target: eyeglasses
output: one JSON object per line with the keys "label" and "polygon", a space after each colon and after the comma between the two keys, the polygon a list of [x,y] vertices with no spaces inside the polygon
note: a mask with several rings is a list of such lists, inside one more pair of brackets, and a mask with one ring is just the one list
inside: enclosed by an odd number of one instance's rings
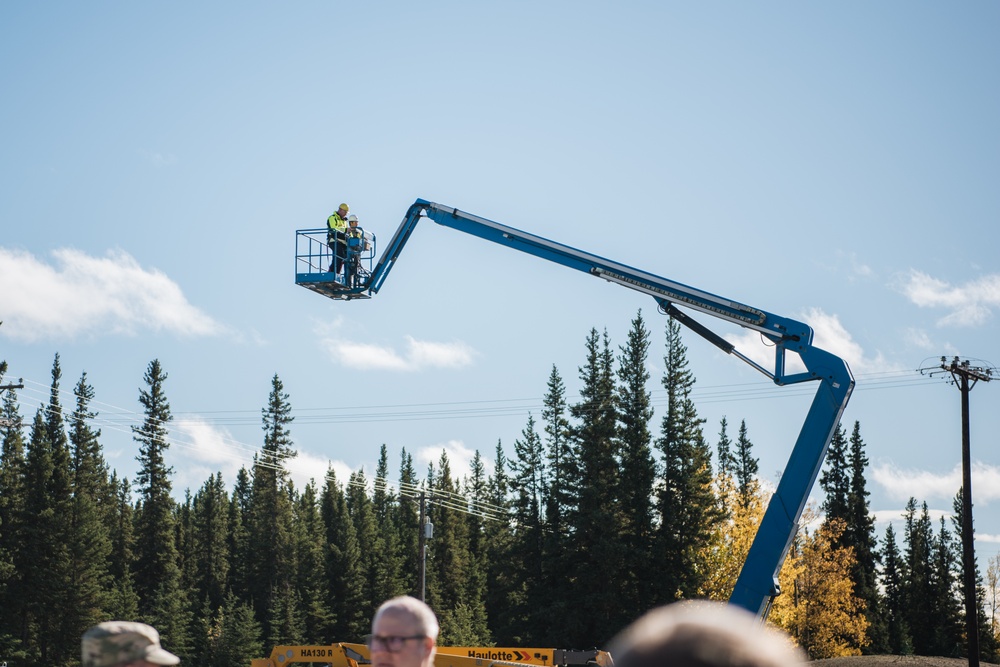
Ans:
{"label": "eyeglasses", "polygon": [[370,635],[366,642],[370,650],[385,650],[391,653],[399,652],[403,647],[407,640],[426,639],[425,635],[403,636],[386,636]]}

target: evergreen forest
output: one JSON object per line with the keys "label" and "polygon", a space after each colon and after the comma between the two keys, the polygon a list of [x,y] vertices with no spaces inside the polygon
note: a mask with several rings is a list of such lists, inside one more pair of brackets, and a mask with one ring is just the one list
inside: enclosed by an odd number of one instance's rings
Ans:
{"label": "evergreen forest", "polygon": [[[106,463],[86,372],[65,392],[58,353],[52,365],[50,398],[32,415],[22,414],[15,388],[3,392],[0,425],[0,657],[10,667],[79,666],[80,636],[92,624],[111,619],[142,620],[159,629],[165,647],[181,656],[184,664],[245,667],[276,645],[364,641],[375,608],[388,597],[422,591],[441,621],[440,644],[598,648],[648,608],[681,599],[728,599],[771,493],[759,473],[747,421],[706,425],[691,396],[695,381],[677,322],[666,320],[662,343],[663,377],[652,379],[648,372],[653,337],[639,311],[620,346],[594,328],[586,336],[577,375],[579,401],[570,402],[562,372],[551,368],[540,415],[530,415],[509,451],[498,440],[490,468],[478,451],[469,470],[456,473],[446,454],[422,472],[405,449],[393,462],[382,444],[376,469],[339,479],[332,469],[299,489],[283,464],[294,455],[292,405],[277,373],[260,416],[263,436],[252,464],[230,479],[212,473],[199,488],[175,494],[166,454],[172,440],[168,372],[154,359],[145,370],[138,398],[144,419],[131,426],[139,468],[133,480],[122,477]],[[818,484],[823,504],[809,509],[781,572],[781,589],[768,620],[787,631],[813,658],[866,654],[966,655],[959,489],[953,518],[932,522],[926,502],[911,498],[902,517],[904,529],[877,535],[866,488],[867,454],[860,423],[837,428]],[[989,562],[984,575],[977,569],[981,660],[997,662],[998,562]],[[420,528],[422,506],[434,527],[421,579]],[[656,380],[667,393],[666,407],[654,415],[648,386]]]}

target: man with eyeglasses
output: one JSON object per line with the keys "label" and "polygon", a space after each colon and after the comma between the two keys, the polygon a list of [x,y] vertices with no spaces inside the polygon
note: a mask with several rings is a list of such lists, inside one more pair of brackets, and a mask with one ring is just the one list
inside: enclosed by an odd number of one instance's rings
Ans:
{"label": "man with eyeglasses", "polygon": [[426,604],[410,596],[400,596],[384,602],[377,611],[372,622],[372,629],[368,644],[373,667],[433,667],[439,626],[435,614]]}

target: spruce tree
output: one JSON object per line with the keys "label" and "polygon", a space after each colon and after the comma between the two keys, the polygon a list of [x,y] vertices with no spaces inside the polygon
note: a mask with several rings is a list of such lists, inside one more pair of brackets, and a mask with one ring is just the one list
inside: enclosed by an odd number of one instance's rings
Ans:
{"label": "spruce tree", "polygon": [[686,347],[681,340],[679,324],[671,318],[666,329],[666,350],[662,383],[667,393],[667,408],[662,420],[657,446],[663,458],[657,496],[658,527],[654,547],[655,562],[661,573],[658,582],[658,602],[665,603],[679,599],[699,597],[708,575],[705,565],[714,524],[722,515],[714,493],[710,451],[702,432],[703,419],[699,418],[691,396],[695,378],[688,366]]}
{"label": "spruce tree", "polygon": [[[58,532],[63,544],[59,549],[62,571],[49,573],[54,578],[61,578],[64,588],[73,598],[79,593],[73,550],[80,551],[73,529],[73,492],[72,483],[73,467],[69,441],[60,397],[61,393],[60,385],[61,377],[60,357],[56,353],[53,365],[49,404],[46,409],[47,428],[53,456],[52,499],[56,512],[53,526]],[[84,620],[78,617],[78,611],[71,608],[72,600],[67,606],[64,598],[63,604],[49,612],[53,618],[55,631],[52,643],[53,652],[48,659],[57,664],[74,660],[77,648],[74,638],[89,626],[80,626]],[[87,619],[100,615],[100,583],[87,580],[83,600],[84,609],[80,612]]]}
{"label": "spruce tree", "polygon": [[848,468],[850,473],[845,536],[846,543],[853,548],[856,560],[852,575],[856,595],[865,602],[865,614],[869,624],[869,643],[864,649],[865,654],[881,654],[888,651],[888,642],[886,624],[880,613],[881,599],[877,585],[878,554],[875,533],[875,521],[870,510],[865,472],[869,462],[865,450],[865,444],[860,433],[860,423],[855,421],[849,443]]}
{"label": "spruce tree", "polygon": [[303,603],[297,589],[292,583],[288,582],[275,587],[270,598],[270,605],[267,610],[269,632],[267,644],[271,646],[303,644],[306,631]]}
{"label": "spruce tree", "polygon": [[[469,549],[469,532],[467,506],[460,494],[451,470],[451,464],[447,453],[443,451],[438,463],[438,474],[429,482],[430,498],[428,513],[434,526],[434,538],[429,543],[427,572],[428,576],[427,603],[437,611],[441,624],[441,641],[445,644],[454,644],[460,636],[464,642],[469,639],[470,629],[466,624],[458,622],[471,618],[485,618],[484,601],[470,598],[468,580],[472,564]],[[470,630],[482,641],[489,641],[485,625]],[[459,617],[459,609],[467,616]]]}
{"label": "spruce tree", "polygon": [[135,553],[134,514],[130,484],[126,478],[119,480],[115,472],[109,482],[114,494],[114,503],[112,515],[109,522],[111,549],[109,563],[109,572],[114,583],[110,595],[108,606],[108,615],[112,618],[137,618],[139,614],[139,599],[135,586],[133,570]]}
{"label": "spruce tree", "polygon": [[22,519],[24,543],[15,556],[15,564],[21,575],[19,594],[27,596],[21,623],[21,639],[28,651],[29,661],[36,660],[40,663],[63,665],[73,660],[78,650],[78,642],[71,639],[69,633],[75,629],[74,619],[75,611],[64,607],[66,593],[74,594],[73,567],[70,553],[72,508],[71,461],[60,401],[61,370],[57,353],[53,364],[49,403],[37,412],[32,426],[26,460],[26,500]]}
{"label": "spruce tree", "polygon": [[360,550],[360,576],[362,583],[362,601],[361,614],[367,619],[371,619],[377,606],[382,600],[376,601],[380,567],[383,547],[375,520],[374,504],[368,493],[368,480],[362,468],[350,474],[345,492],[348,512],[352,521]]}
{"label": "spruce tree", "polygon": [[886,530],[883,549],[883,567],[881,581],[884,592],[884,609],[883,616],[886,628],[888,653],[899,655],[912,655],[913,648],[906,616],[904,591],[905,563],[899,550],[891,523]]}
{"label": "spruce tree", "polygon": [[239,600],[252,604],[251,580],[252,576],[252,557],[251,552],[255,546],[251,539],[249,522],[251,518],[252,484],[251,475],[245,467],[241,467],[237,474],[229,506],[229,529],[227,537],[227,543],[229,555],[229,571],[228,582],[229,588]]}
{"label": "spruce tree", "polygon": [[[175,542],[178,554],[178,566],[181,572],[180,587],[189,592],[190,609],[193,615],[196,610],[200,611],[204,606],[204,600],[200,599],[196,591],[197,568],[196,561],[196,548],[194,540],[193,509],[193,498],[190,488],[185,489],[183,502],[175,504]],[[197,622],[202,623],[205,619],[199,618]]]}
{"label": "spruce tree", "polygon": [[572,509],[574,500],[571,492],[578,473],[569,433],[568,409],[565,386],[557,368],[553,365],[548,381],[541,414],[547,452],[547,474],[545,494],[545,514],[552,543],[548,553],[553,554],[559,551],[568,533],[565,517]]}
{"label": "spruce tree", "polygon": [[587,641],[601,643],[611,638],[622,625],[622,607],[617,591],[610,587],[593,588],[589,582],[604,580],[621,581],[625,552],[622,540],[623,522],[620,495],[620,456],[618,435],[613,353],[607,333],[600,335],[592,328],[586,340],[586,361],[578,370],[581,383],[580,401],[569,408],[574,421],[571,432],[578,468],[575,508],[569,516],[572,529],[564,560],[573,587],[566,592],[570,605],[563,623],[569,641],[580,646]]}
{"label": "spruce tree", "polygon": [[59,635],[64,616],[56,612],[68,587],[70,562],[66,539],[69,504],[68,469],[62,475],[56,472],[57,457],[54,452],[43,410],[39,408],[30,429],[25,470],[26,492],[23,516],[18,520],[23,527],[22,537],[23,541],[15,555],[14,565],[21,576],[18,593],[24,597],[18,608],[20,619],[18,635],[28,654],[30,664],[61,664],[71,659],[64,642]]}
{"label": "spruce tree", "polygon": [[326,572],[325,527],[321,517],[315,482],[310,480],[296,503],[295,512],[295,527],[297,559],[296,588],[301,601],[304,618],[304,641],[311,644],[321,644],[330,640],[332,628],[332,614],[328,605],[326,586],[327,577]]}
{"label": "spruce tree", "polygon": [[[993,663],[997,662],[997,656],[998,642],[993,630],[993,624],[986,611],[986,589],[984,585],[983,578],[978,566],[978,559],[973,555],[973,571],[972,578],[975,583],[976,623],[978,634],[980,652],[979,656],[980,660]],[[964,600],[965,563],[962,553],[964,518],[963,489],[961,486],[953,500],[953,513],[951,519],[956,535],[955,545],[956,577],[956,584],[962,591],[962,595]],[[969,645],[966,633],[963,633],[963,656],[968,656],[968,649]],[[963,624],[963,628],[967,628],[967,619]]]}
{"label": "spruce tree", "polygon": [[854,554],[851,576],[855,594],[864,601],[864,613],[868,630],[876,639],[865,644],[865,651],[882,653],[886,650],[886,630],[879,616],[878,590],[875,586],[876,553],[875,548],[874,521],[869,512],[864,471],[867,461],[857,421],[849,443],[842,425],[838,424],[829,446],[820,483],[826,494],[822,507],[825,513],[824,522],[842,522],[846,528],[839,533],[836,546],[851,549]]}
{"label": "spruce tree", "polygon": [[164,384],[168,376],[155,358],[148,366],[144,378],[147,388],[140,390],[139,400],[145,412],[142,426],[132,426],[133,438],[140,445],[137,460],[141,465],[135,479],[139,495],[135,524],[136,552],[135,573],[136,586],[140,599],[140,614],[148,617],[157,604],[156,595],[164,581],[179,577],[174,520],[174,502],[171,496],[172,485],[170,478],[174,470],[165,463],[165,453],[169,448],[167,425],[172,418],[169,403],[164,392]]}
{"label": "spruce tree", "polygon": [[[564,565],[567,558],[566,548],[570,535],[569,517],[574,510],[576,500],[573,491],[579,480],[578,464],[571,440],[565,384],[557,368],[554,364],[549,375],[541,413],[546,451],[546,483],[544,491],[544,512],[546,529],[544,534],[543,583],[541,590],[547,601],[539,609],[542,621],[535,629],[535,636],[549,643],[565,641],[554,628],[556,619],[560,619],[569,613],[571,603],[562,593],[570,588],[570,570]],[[492,607],[491,617],[498,620],[504,600],[498,600]],[[498,442],[496,474],[504,473],[500,463],[502,452]],[[502,569],[507,564],[499,561],[494,569]],[[502,500],[498,496],[494,502]],[[498,531],[501,536],[506,531]]]}
{"label": "spruce tree", "polygon": [[60,388],[61,374],[60,357],[56,353],[52,369],[52,380],[49,403],[45,410],[47,431],[53,458],[53,491],[59,495],[55,500],[69,506],[69,498],[72,493],[72,466],[69,442],[64,421],[60,398],[61,392]]}
{"label": "spruce tree", "polygon": [[467,616],[465,637],[476,638],[485,643],[490,643],[494,640],[489,627],[487,607],[487,592],[491,585],[488,572],[491,553],[488,542],[488,532],[485,524],[495,522],[497,514],[503,514],[503,509],[493,506],[488,499],[488,480],[485,465],[479,450],[476,450],[470,463],[470,476],[463,485],[463,492],[469,503],[467,522],[469,535],[468,546],[470,562],[467,574],[466,599],[477,602],[466,606]]}
{"label": "spruce tree", "polygon": [[418,573],[419,569],[419,511],[417,503],[413,502],[412,493],[417,489],[418,481],[411,454],[403,448],[400,457],[399,484],[401,494],[405,491],[406,499],[401,498],[392,515],[400,551],[401,571],[403,592],[415,596],[419,595]]}
{"label": "spruce tree", "polygon": [[381,602],[407,592],[403,571],[403,547],[396,525],[394,514],[396,510],[397,499],[389,484],[389,465],[387,448],[384,443],[381,447],[374,481],[373,506],[377,534],[383,549],[382,556],[377,565],[374,583],[374,600]]}
{"label": "spruce tree", "polygon": [[904,556],[906,577],[903,591],[904,607],[906,611],[906,623],[909,628],[913,642],[913,653],[919,655],[935,655],[936,613],[932,575],[932,549],[934,541],[933,531],[926,502],[924,502],[918,515],[916,500],[911,497],[906,506],[904,515],[905,525],[905,543]]}
{"label": "spruce tree", "polygon": [[213,617],[224,604],[229,585],[230,555],[230,501],[221,471],[211,475],[194,497],[192,512],[192,538],[194,571],[195,599],[207,601],[210,613]]}
{"label": "spruce tree", "polygon": [[[554,597],[548,594],[547,580],[532,594],[540,596],[543,600],[536,611],[540,624],[532,629],[533,634],[525,636],[522,619],[509,612],[509,598],[522,588],[517,576],[517,555],[512,521],[488,521],[484,526],[484,550],[490,556],[486,565],[487,578],[490,584],[485,591],[485,607],[492,637],[501,645],[530,643],[530,637],[545,637],[551,622],[549,613]],[[510,466],[499,440],[495,449],[493,474],[488,477],[484,494],[485,500],[500,514],[510,516],[513,510],[509,496],[511,479],[508,473]]]}
{"label": "spruce tree", "polygon": [[514,443],[514,458],[510,461],[512,502],[514,529],[508,551],[502,557],[508,566],[499,582],[505,589],[506,610],[502,615],[500,630],[503,636],[526,637],[540,620],[538,613],[546,601],[538,595],[543,591],[544,526],[542,512],[542,499],[545,482],[542,469],[544,452],[542,441],[536,430],[534,418],[529,414],[528,421],[519,438]]}
{"label": "spruce tree", "polygon": [[376,521],[379,526],[390,521],[393,502],[392,493],[390,489],[388,467],[389,467],[387,446],[383,443],[380,447],[380,451],[373,482],[373,493],[372,498]]}
{"label": "spruce tree", "polygon": [[717,475],[721,478],[728,478],[735,481],[737,467],[737,460],[736,456],[733,452],[733,444],[728,434],[728,422],[726,416],[723,416],[720,421],[720,426],[719,439],[717,443],[716,450],[717,461],[716,470]]}
{"label": "spruce tree", "polygon": [[[825,515],[825,520],[840,519],[846,522],[850,519],[848,506],[850,491],[850,473],[848,459],[848,444],[843,426],[838,424],[827,451],[824,469],[820,477],[820,484],[826,495],[822,505],[822,509]],[[846,545],[846,537],[841,535],[842,542],[837,545]]]}
{"label": "spruce tree", "polygon": [[741,420],[736,446],[735,457],[737,465],[736,472],[737,489],[739,494],[741,508],[745,509],[749,507],[756,495],[758,484],[757,477],[759,466],[758,459],[752,455],[753,444],[749,438],[745,420]]}
{"label": "spruce tree", "polygon": [[654,414],[648,383],[650,377],[647,367],[650,334],[645,325],[640,311],[632,321],[626,345],[619,347],[617,375],[618,438],[621,461],[621,504],[622,510],[624,558],[622,576],[619,586],[623,611],[621,623],[629,622],[627,609],[646,609],[651,607],[655,599],[648,584],[656,575],[652,560],[652,548],[654,524],[653,498],[656,469],[652,451],[652,436],[648,425]]}
{"label": "spruce tree", "polygon": [[107,468],[99,441],[100,431],[91,429],[89,422],[98,415],[89,408],[95,394],[84,372],[75,388],[76,406],[71,416],[69,441],[72,447],[72,484],[73,490],[68,542],[72,582],[64,603],[68,613],[66,631],[78,636],[105,618],[111,586],[108,562],[111,551],[109,524],[112,509],[105,504],[109,498]]}
{"label": "spruce tree", "polygon": [[188,632],[191,618],[188,592],[182,585],[177,547],[176,504],[171,495],[173,469],[165,463],[165,454],[169,447],[167,426],[172,417],[163,385],[169,376],[155,358],[149,364],[143,378],[147,388],[140,390],[139,400],[145,412],[142,425],[132,427],[133,439],[140,445],[137,460],[140,465],[136,478],[139,496],[135,522],[135,581],[139,599],[140,616],[159,629],[164,646],[184,657],[192,648]]}
{"label": "spruce tree", "polygon": [[225,599],[223,606],[217,615],[217,621],[212,633],[213,640],[210,656],[207,662],[215,667],[246,667],[252,659],[266,656],[261,637],[261,628],[254,616],[253,610],[231,592]]}
{"label": "spruce tree", "polygon": [[364,616],[365,604],[361,549],[358,542],[356,530],[350,516],[344,491],[336,478],[335,471],[331,467],[327,472],[321,498],[321,515],[324,525],[327,545],[325,571],[327,578],[326,588],[328,595],[326,602],[331,614],[331,637],[344,641],[360,641],[366,632],[366,625],[371,619]]}
{"label": "spruce tree", "polygon": [[954,541],[947,527],[945,517],[941,516],[940,520],[939,531],[932,547],[932,565],[930,583],[932,598],[932,607],[935,611],[932,645],[929,654],[956,658],[963,656],[964,632],[963,615],[961,603],[960,583],[958,577],[960,570]]}
{"label": "spruce tree", "polygon": [[[22,574],[15,568],[15,556],[24,544],[24,521],[27,517],[24,511],[27,490],[25,484],[25,453],[23,423],[18,407],[16,390],[12,388],[3,393],[3,402],[0,414],[0,433],[2,437],[0,448],[0,655],[10,656],[11,660],[24,659],[19,627],[25,598],[21,595],[20,579]],[[6,362],[0,362],[0,383],[6,370]]]}
{"label": "spruce tree", "polygon": [[294,616],[298,610],[292,599],[294,592],[295,552],[293,544],[292,505],[287,471],[284,466],[285,460],[295,456],[289,426],[293,420],[289,398],[277,373],[272,378],[267,406],[261,410],[264,441],[259,455],[255,456],[250,500],[246,522],[253,544],[248,553],[249,586],[252,603],[268,643],[290,639],[303,626]]}

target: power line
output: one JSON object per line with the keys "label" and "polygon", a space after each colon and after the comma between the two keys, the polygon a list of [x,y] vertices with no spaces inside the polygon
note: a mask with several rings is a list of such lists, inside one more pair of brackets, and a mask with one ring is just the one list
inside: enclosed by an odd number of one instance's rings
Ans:
{"label": "power line", "polygon": [[[293,409],[291,415],[300,424],[373,423],[435,419],[484,418],[519,416],[543,409],[541,398],[515,398],[448,402],[345,406]],[[206,446],[184,428],[189,424],[204,424],[212,426],[259,424],[260,409],[229,411],[175,412],[169,423],[161,424],[171,434],[162,441],[185,449],[201,450]],[[695,387],[691,398],[700,404],[754,400],[771,400],[796,396],[812,396],[809,385],[779,388],[766,380]],[[215,453],[236,462],[283,471],[290,456],[269,452],[215,432],[212,437],[227,448]],[[144,414],[92,399],[87,403],[91,410],[106,409],[110,414],[100,414],[87,420],[93,427],[140,437],[150,435],[134,428],[147,420]],[[919,372],[898,370],[859,375],[859,390],[879,390],[926,386],[926,379]],[[442,507],[477,515],[488,520],[510,520],[506,509],[456,493],[453,497],[441,496],[439,503]],[[50,386],[28,380],[26,392],[17,398],[28,398],[30,405],[49,413]],[[401,484],[397,487],[387,480],[376,477],[375,484],[397,488],[400,497],[414,497],[425,489],[419,486]],[[666,403],[666,390],[650,390],[653,406]],[[75,391],[59,389],[58,395],[69,403],[79,398]],[[578,395],[565,397],[568,405],[579,399]],[[62,411],[64,419],[73,419],[64,407]],[[334,477],[324,474],[323,481],[335,481]],[[345,484],[349,486],[356,483],[349,479]],[[198,419],[183,419],[184,414]]]}
{"label": "power line", "polygon": [[[506,509],[483,500],[469,497],[460,493],[435,489],[429,492],[433,495],[433,503],[444,508],[492,521],[507,521],[510,517]],[[237,451],[223,452],[227,458],[257,467],[279,471],[286,471],[285,463],[295,455],[266,451],[230,438],[219,438]],[[396,489],[400,498],[411,498],[428,491],[422,486],[390,481],[384,478],[377,477],[372,479],[375,486],[385,489]],[[96,416],[85,419],[93,427],[107,427],[111,430],[141,437],[149,437],[154,435],[130,426],[127,430],[119,423],[106,420]],[[28,393],[36,397],[37,409],[48,416],[53,412],[47,401],[52,397],[30,386]],[[157,438],[165,444],[194,449],[203,447],[193,440],[186,441],[175,436]],[[343,484],[368,489],[368,483],[355,480],[353,476]],[[168,428],[172,422],[175,426],[182,422],[153,419],[153,422]],[[61,398],[64,393],[77,398],[77,393],[59,389],[56,395]],[[72,413],[67,414],[62,407],[59,414],[68,421],[74,418]],[[323,481],[338,482],[334,476],[328,473],[323,476]],[[144,424],[148,416],[139,413],[128,413],[140,417]],[[19,386],[10,388],[23,388],[24,384]],[[30,384],[41,386],[39,382]],[[172,434],[176,429],[169,430]]]}
{"label": "power line", "polygon": [[[310,408],[293,408],[291,414],[299,425],[316,425],[329,424],[500,418],[523,415],[543,410],[543,400],[538,397],[448,402],[428,402],[401,404],[334,406]],[[754,382],[701,386],[695,385],[691,394],[692,400],[699,404],[787,399],[814,395],[809,383],[792,387],[779,387],[767,381]],[[856,391],[876,391],[926,386],[926,379],[916,371],[889,371],[859,375]],[[258,410],[214,410],[173,412],[174,417],[181,422],[186,415],[197,416],[197,421],[217,426],[245,426],[259,423],[260,414]],[[93,400],[94,409],[104,409],[104,424],[135,424],[139,419],[139,413]],[[654,389],[650,393],[653,408],[667,404],[666,390]],[[579,395],[567,396],[568,405],[580,399]],[[46,387],[40,383],[31,382],[36,386]]]}

